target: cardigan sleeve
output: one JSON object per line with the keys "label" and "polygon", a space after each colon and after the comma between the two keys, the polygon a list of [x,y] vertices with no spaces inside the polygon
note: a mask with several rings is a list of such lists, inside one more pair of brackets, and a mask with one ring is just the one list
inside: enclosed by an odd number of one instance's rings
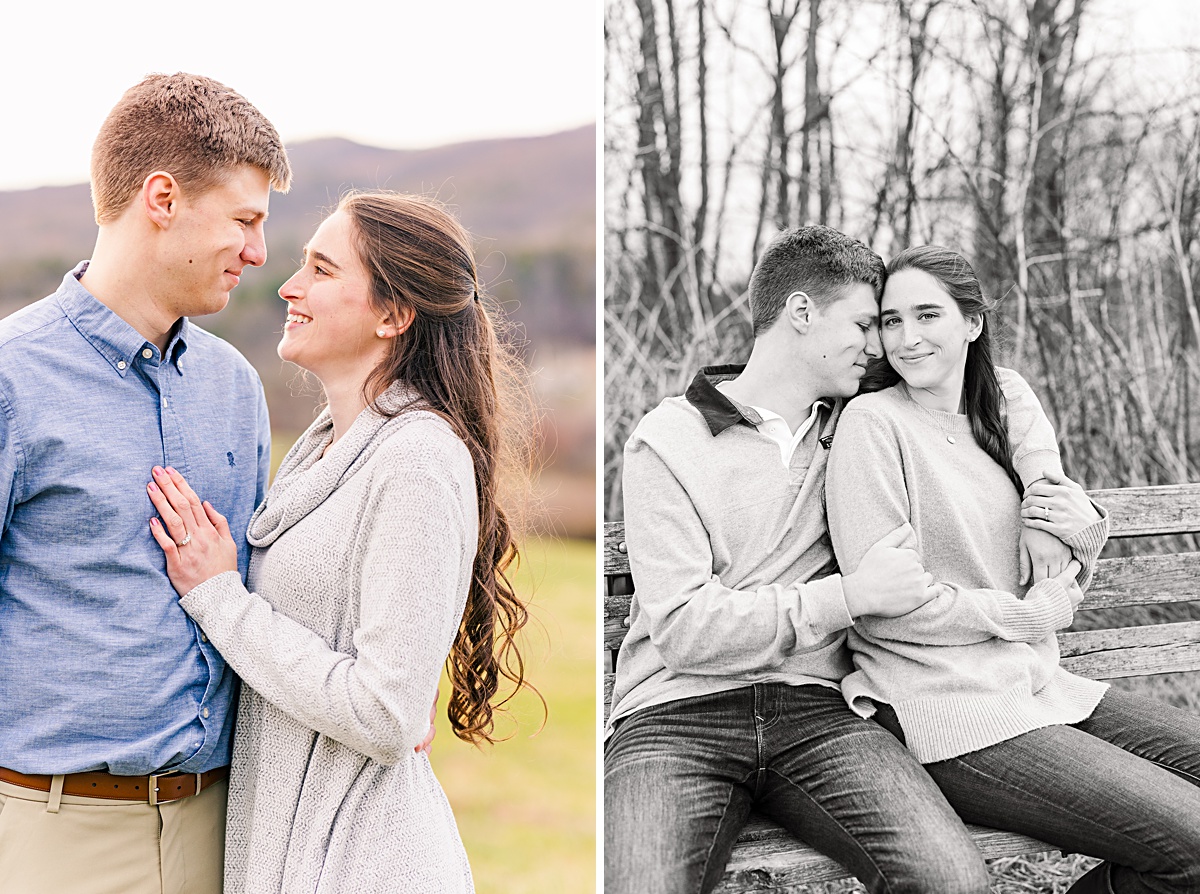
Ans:
{"label": "cardigan sleeve", "polygon": [[[886,534],[911,521],[908,487],[896,431],[876,414],[851,405],[842,415],[829,460],[826,487],[830,534],[839,565],[846,573],[854,573],[869,548]],[[1071,592],[1052,578],[1033,587],[1023,600],[1010,593],[987,589],[969,589],[945,582],[938,596],[913,611],[895,618],[861,616],[855,620],[855,628],[874,638],[935,645],[964,645],[996,638],[1022,642],[1037,641],[1072,622],[1074,601]],[[922,552],[915,533],[904,546]]]}
{"label": "cardigan sleeve", "polygon": [[634,581],[636,610],[646,615],[650,638],[666,667],[676,673],[727,676],[775,668],[794,652],[812,647],[853,623],[845,602],[839,574],[803,583],[774,583],[751,589],[735,589],[724,585],[716,573],[708,534],[688,494],[661,456],[634,432],[625,449],[623,475],[625,532]]}
{"label": "cardigan sleeve", "polygon": [[358,623],[352,638],[355,654],[335,651],[319,635],[279,612],[257,594],[247,592],[234,571],[221,574],[191,590],[180,602],[243,680],[268,701],[303,724],[383,764],[396,763],[424,739],[440,673],[462,614],[462,596],[476,549],[476,509],[471,458],[460,440],[447,438],[455,447],[447,456],[405,454],[395,436],[378,449],[360,528],[351,548],[363,550],[358,578],[347,584],[345,598],[359,601]]}

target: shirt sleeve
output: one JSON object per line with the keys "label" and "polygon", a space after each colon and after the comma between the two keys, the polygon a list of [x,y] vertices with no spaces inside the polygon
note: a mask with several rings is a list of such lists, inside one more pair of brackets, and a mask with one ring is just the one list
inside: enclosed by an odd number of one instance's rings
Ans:
{"label": "shirt sleeve", "polygon": [[667,668],[677,673],[724,676],[748,673],[777,667],[796,651],[812,648],[852,623],[842,591],[840,574],[804,583],[774,583],[749,590],[727,587],[714,571],[714,561],[708,534],[689,496],[659,454],[635,433],[625,449],[623,480],[625,531],[635,588],[633,611],[646,619],[650,638]]}
{"label": "shirt sleeve", "polygon": [[[829,460],[826,487],[830,535],[840,567],[849,574],[856,570],[868,550],[886,535],[911,521],[906,475],[896,434],[885,422],[872,413],[851,407],[842,415]],[[1031,589],[1023,601],[1011,593],[987,589],[968,589],[946,582],[940,595],[915,610],[895,618],[862,615],[856,619],[855,628],[874,638],[935,645],[963,645],[997,638],[1030,643],[1072,623],[1073,605],[1068,590],[1052,578]],[[915,532],[904,546],[921,552],[921,544]]]}
{"label": "shirt sleeve", "polygon": [[20,489],[19,480],[24,453],[17,435],[16,426],[11,407],[5,396],[0,392],[0,509],[2,524],[0,528],[0,539],[6,532],[14,510]]}
{"label": "shirt sleeve", "polygon": [[271,431],[268,408],[263,388],[259,380],[258,385],[257,418],[257,427],[258,447],[257,459],[258,463],[256,485],[256,506],[261,504],[268,490],[271,464]]}
{"label": "shirt sleeve", "polygon": [[459,450],[441,463],[391,463],[385,474],[375,471],[360,538],[366,549],[357,583],[345,598],[359,600],[359,621],[353,636],[354,654],[338,652],[311,630],[279,612],[258,595],[247,591],[234,571],[221,574],[191,590],[180,602],[247,685],[295,720],[385,765],[398,762],[425,738],[440,672],[459,625],[461,599],[459,584],[464,562],[471,562],[476,551],[473,472],[465,446],[456,441]]}
{"label": "shirt sleeve", "polygon": [[1006,413],[1006,425],[1013,457],[1013,467],[1025,488],[1042,477],[1047,470],[1062,476],[1063,471],[1055,432],[1036,395],[1026,381],[1016,371],[998,366],[996,370],[1005,401]]}

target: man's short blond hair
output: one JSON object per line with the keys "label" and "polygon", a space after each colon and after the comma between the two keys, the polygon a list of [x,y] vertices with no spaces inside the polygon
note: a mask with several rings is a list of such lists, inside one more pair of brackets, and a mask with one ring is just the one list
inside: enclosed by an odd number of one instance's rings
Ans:
{"label": "man's short blond hair", "polygon": [[113,221],[128,207],[149,174],[161,170],[173,175],[185,193],[201,193],[222,183],[234,169],[247,164],[266,172],[274,189],[285,193],[291,184],[291,168],[282,142],[270,121],[241,95],[211,78],[185,73],[149,75],[127,91],[105,119],[93,146],[91,165],[92,196],[97,224]]}

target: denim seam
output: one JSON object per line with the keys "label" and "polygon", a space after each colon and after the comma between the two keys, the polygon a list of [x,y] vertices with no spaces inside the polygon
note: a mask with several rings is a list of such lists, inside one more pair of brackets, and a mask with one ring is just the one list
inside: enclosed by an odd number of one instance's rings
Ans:
{"label": "denim seam", "polygon": [[[983,778],[998,786],[1019,794],[1025,799],[1035,802],[1039,805],[1059,809],[1060,805],[1046,799],[1035,793],[1014,785],[957,758],[950,758],[946,763],[954,762],[971,773]],[[1144,849],[1159,856],[1169,866],[1177,866],[1176,862],[1170,855],[1150,846],[1145,843],[1118,829],[1102,825],[1084,816],[1076,814],[1072,818],[1088,829],[1104,831],[1120,837],[1138,849]],[[1178,867],[1186,872],[1188,868],[1185,864]]]}
{"label": "denim seam", "polygon": [[1200,788],[1200,778],[1192,774],[1185,770],[1176,767],[1159,759],[1146,756],[1127,749],[1123,749],[1134,755],[1154,764],[1191,784]]}
{"label": "denim seam", "polygon": [[730,785],[728,789],[727,797],[716,828],[711,838],[702,863],[697,890],[697,894],[703,894],[704,888],[704,883],[717,841],[721,838],[722,827],[728,820],[730,806],[736,785]]}
{"label": "denim seam", "polygon": [[768,772],[772,773],[803,795],[844,834],[865,857],[875,871],[878,878],[882,880],[887,893],[892,891],[890,880],[875,861],[871,853],[859,843],[854,834],[848,829],[834,816],[827,811],[822,804],[803,788],[776,770],[768,768]]}

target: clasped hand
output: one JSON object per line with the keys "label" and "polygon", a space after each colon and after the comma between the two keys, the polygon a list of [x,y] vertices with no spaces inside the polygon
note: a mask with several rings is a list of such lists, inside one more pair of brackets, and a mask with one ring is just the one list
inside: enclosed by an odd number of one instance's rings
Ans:
{"label": "clasped hand", "polygon": [[931,574],[925,571],[918,552],[905,544],[916,542],[916,535],[910,524],[906,522],[874,544],[863,557],[854,573],[844,576],[842,581],[844,597],[851,617],[856,618],[862,615],[872,615],[882,617],[897,617],[914,610],[942,593],[941,584],[935,584]]}
{"label": "clasped hand", "polygon": [[1027,488],[1021,505],[1022,527],[1020,541],[1020,583],[1038,582],[1044,579],[1061,575],[1073,555],[1064,541],[1101,517],[1081,486],[1066,477],[1048,471],[1044,477]]}
{"label": "clasped hand", "polygon": [[1047,471],[1044,478],[1032,484],[1026,489],[1021,506],[1021,514],[1025,526],[1050,533],[1062,540],[1066,540],[1101,518],[1099,513],[1081,486],[1068,478]]}
{"label": "clasped hand", "polygon": [[201,500],[178,471],[172,468],[154,467],[152,480],[147,486],[148,495],[162,519],[150,519],[151,533],[165,553],[168,577],[181,597],[199,584],[223,572],[237,570],[237,547],[226,520],[210,503]]}

